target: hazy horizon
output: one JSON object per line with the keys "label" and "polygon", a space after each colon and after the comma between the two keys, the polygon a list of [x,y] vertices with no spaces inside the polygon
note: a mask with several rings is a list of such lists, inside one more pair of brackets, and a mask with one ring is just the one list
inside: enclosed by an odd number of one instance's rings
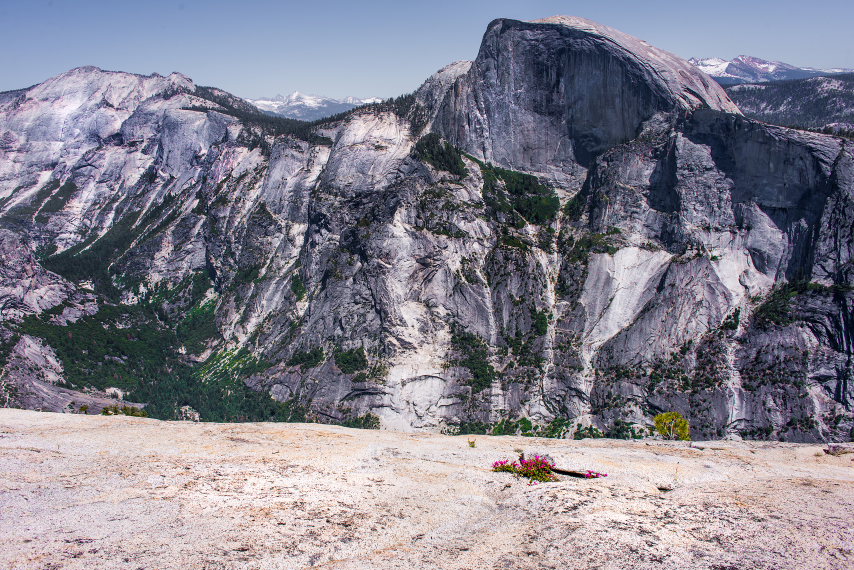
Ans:
{"label": "hazy horizon", "polygon": [[652,0],[642,3],[627,1],[530,1],[523,4],[507,1],[433,2],[428,7],[403,5],[385,0],[359,3],[328,2],[319,7],[308,3],[250,0],[239,5],[216,0],[203,3],[151,1],[145,4],[110,3],[99,0],[46,0],[0,5],[0,28],[6,43],[0,61],[0,91],[25,88],[72,68],[88,65],[142,74],[181,72],[199,84],[215,86],[246,98],[270,97],[295,91],[332,97],[389,97],[413,91],[431,74],[453,61],[474,59],[487,24],[498,17],[529,20],[560,14],[580,15],[629,33],[683,57],[720,57],[728,59],[743,54],[817,68],[854,67],[854,37],[848,29],[854,18],[854,2],[832,0],[824,1],[819,8],[792,0],[741,2],[724,0],[711,7]]}

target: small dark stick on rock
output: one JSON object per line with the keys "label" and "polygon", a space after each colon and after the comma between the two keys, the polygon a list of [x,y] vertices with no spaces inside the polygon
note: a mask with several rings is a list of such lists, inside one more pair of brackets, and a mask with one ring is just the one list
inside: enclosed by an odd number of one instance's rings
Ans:
{"label": "small dark stick on rock", "polygon": [[582,472],[569,470],[553,467],[552,471],[556,473],[573,477],[580,478],[587,478],[586,472]]}

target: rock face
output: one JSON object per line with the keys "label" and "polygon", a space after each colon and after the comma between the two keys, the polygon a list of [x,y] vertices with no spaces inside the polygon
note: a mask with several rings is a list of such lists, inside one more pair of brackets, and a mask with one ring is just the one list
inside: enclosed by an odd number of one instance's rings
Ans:
{"label": "rock face", "polygon": [[0,314],[3,320],[23,317],[27,314],[39,313],[57,306],[63,302],[74,293],[74,287],[59,276],[49,272],[39,265],[34,255],[23,242],[20,235],[8,230],[0,229]]}
{"label": "rock face", "polygon": [[[658,411],[678,410],[690,419],[695,437],[734,435],[802,441],[848,439],[852,428],[851,265],[854,171],[851,144],[841,139],[773,127],[745,119],[719,86],[682,60],[614,30],[582,19],[559,17],[537,22],[496,21],[489,25],[477,60],[452,64],[429,79],[416,94],[358,110],[339,121],[298,126],[255,114],[242,101],[221,91],[196,86],[182,75],[151,78],[79,68],[34,88],[0,97],[0,222],[28,254],[33,275],[58,292],[55,303],[28,304],[1,324],[6,353],[32,338],[53,348],[65,379],[77,388],[120,389],[158,417],[176,417],[189,405],[204,419],[310,418],[334,422],[381,423],[389,428],[482,430],[499,421],[531,418],[535,424],[583,424],[620,437],[630,424],[646,426]],[[14,386],[18,374],[6,365],[7,385]],[[272,406],[246,385],[282,403]],[[93,289],[101,310],[91,311]]]}
{"label": "rock face", "polygon": [[694,109],[704,107],[735,113],[740,113],[719,85],[683,60],[618,31],[581,18],[555,17],[535,22],[522,22],[503,19],[492,22],[487,30],[477,58],[467,73],[457,81],[447,95],[434,125],[436,130],[461,147],[494,162],[522,170],[537,171],[545,167],[563,172],[575,164],[587,165],[602,151],[635,138],[642,123],[658,112]]}

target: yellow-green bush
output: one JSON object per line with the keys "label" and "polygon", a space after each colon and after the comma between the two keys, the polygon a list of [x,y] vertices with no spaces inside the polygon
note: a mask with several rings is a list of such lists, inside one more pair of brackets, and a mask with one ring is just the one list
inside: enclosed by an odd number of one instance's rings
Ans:
{"label": "yellow-green bush", "polygon": [[665,412],[658,415],[653,419],[656,431],[666,440],[676,440],[691,441],[689,422],[678,412]]}

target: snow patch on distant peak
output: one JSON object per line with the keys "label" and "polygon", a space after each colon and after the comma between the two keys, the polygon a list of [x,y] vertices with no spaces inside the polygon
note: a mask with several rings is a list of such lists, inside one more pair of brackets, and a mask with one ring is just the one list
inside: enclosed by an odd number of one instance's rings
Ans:
{"label": "snow patch on distant peak", "polygon": [[729,61],[719,58],[704,58],[702,59],[692,58],[687,61],[708,75],[715,76],[727,76],[726,68],[730,63]]}
{"label": "snow patch on distant peak", "polygon": [[295,91],[286,96],[280,94],[271,98],[245,99],[262,111],[300,120],[315,120],[346,111],[360,105],[382,102],[382,99],[374,97],[368,98],[360,98],[351,96],[339,99]]}
{"label": "snow patch on distant peak", "polygon": [[384,99],[375,97],[366,98],[362,99],[350,96],[343,99],[342,102],[349,104],[359,105],[364,104],[369,104],[380,103]]}
{"label": "snow patch on distant peak", "polygon": [[701,71],[719,80],[724,80],[726,84],[741,83],[751,83],[793,79],[802,79],[822,75],[845,73],[853,72],[852,70],[843,68],[827,69],[820,69],[808,67],[799,67],[779,61],[771,61],[748,55],[740,55],[730,60],[715,57],[709,58],[692,58],[687,61]]}

